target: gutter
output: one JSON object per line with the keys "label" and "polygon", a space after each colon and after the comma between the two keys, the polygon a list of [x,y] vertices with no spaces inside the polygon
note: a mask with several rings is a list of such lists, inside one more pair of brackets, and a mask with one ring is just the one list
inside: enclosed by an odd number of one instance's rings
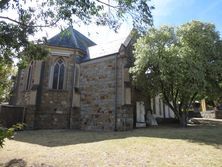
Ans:
{"label": "gutter", "polygon": [[73,105],[74,91],[75,87],[74,83],[75,77],[75,67],[76,63],[75,56],[74,57],[73,72],[72,85],[71,83],[72,87],[72,91],[70,101],[71,106],[70,106],[69,121],[69,129],[71,129],[72,125],[72,111]]}
{"label": "gutter", "polygon": [[[36,103],[35,105],[36,109],[34,113],[34,123],[33,128],[35,129],[40,128],[36,125],[38,125],[37,115],[40,114],[37,112],[39,112],[41,107],[42,101],[43,87],[43,83],[45,75],[44,72],[45,74],[45,61],[42,61],[41,65],[40,78],[39,84],[37,88],[36,99]],[[26,106],[24,110],[25,111],[24,114],[24,120],[25,118]]]}

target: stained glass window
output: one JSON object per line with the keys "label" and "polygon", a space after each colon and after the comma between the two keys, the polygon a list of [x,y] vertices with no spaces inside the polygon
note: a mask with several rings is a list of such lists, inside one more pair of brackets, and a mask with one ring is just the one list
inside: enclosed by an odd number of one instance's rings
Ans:
{"label": "stained glass window", "polygon": [[60,72],[59,76],[60,74],[59,79],[59,85],[58,89],[63,89],[63,85],[64,75],[64,65],[63,63],[60,67]]}

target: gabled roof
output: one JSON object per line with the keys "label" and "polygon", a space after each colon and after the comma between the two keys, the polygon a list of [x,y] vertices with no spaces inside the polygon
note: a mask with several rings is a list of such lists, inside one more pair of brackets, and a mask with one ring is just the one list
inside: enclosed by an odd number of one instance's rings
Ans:
{"label": "gabled roof", "polygon": [[47,41],[47,45],[52,46],[63,47],[68,48],[79,49],[86,53],[86,55],[88,51],[88,47],[95,45],[96,45],[93,41],[88,38],[76,30],[71,26],[65,30],[56,35]]}
{"label": "gabled roof", "polygon": [[89,47],[89,55],[90,59],[93,59],[105,56],[114,54],[119,52],[119,50],[125,39],[126,38],[122,38],[117,40],[111,41],[107,43],[100,44]]}
{"label": "gabled roof", "polygon": [[132,38],[131,32],[127,37],[118,39],[113,41],[111,41],[107,43],[100,44],[92,46],[88,48],[89,50],[89,55],[87,55],[83,57],[80,58],[80,62],[82,62],[86,61],[103,57],[114,54],[119,53],[121,46],[123,46],[127,47],[129,44]]}

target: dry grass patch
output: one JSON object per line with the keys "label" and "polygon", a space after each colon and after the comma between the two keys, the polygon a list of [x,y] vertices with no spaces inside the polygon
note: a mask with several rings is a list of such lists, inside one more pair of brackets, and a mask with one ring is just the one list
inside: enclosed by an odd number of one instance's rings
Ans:
{"label": "dry grass patch", "polygon": [[221,167],[222,161],[222,129],[221,125],[216,127],[198,127],[182,129],[169,127],[165,128],[160,127],[154,128],[141,129],[125,132],[90,132],[66,130],[49,130],[27,131],[21,132],[17,134],[15,140],[7,140],[5,147],[0,150],[0,164],[3,166],[11,160],[16,159],[23,160],[27,166],[110,166],[190,166],[202,167],[213,166]]}

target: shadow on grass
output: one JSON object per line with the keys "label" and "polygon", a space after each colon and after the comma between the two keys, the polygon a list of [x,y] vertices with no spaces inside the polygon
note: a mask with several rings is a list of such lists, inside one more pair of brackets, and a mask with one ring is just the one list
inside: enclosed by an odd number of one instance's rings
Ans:
{"label": "shadow on grass", "polygon": [[36,144],[44,146],[53,147],[71,145],[79,144],[96,142],[108,140],[118,139],[122,139],[132,137],[143,137],[152,138],[175,139],[179,139],[186,140],[190,142],[195,142],[201,144],[213,145],[217,148],[222,148],[222,125],[216,126],[207,126],[195,127],[181,128],[173,126],[173,127],[166,126],[162,127],[152,127],[141,129],[135,129],[131,131],[117,132],[99,132],[68,130],[40,130],[26,131],[20,132],[15,135],[15,140],[18,141]]}
{"label": "shadow on grass", "polygon": [[13,159],[11,160],[4,165],[4,167],[26,167],[27,163],[27,162],[22,159]]}
{"label": "shadow on grass", "polygon": [[[25,160],[21,159],[13,159],[4,164],[4,167],[27,167],[27,162]],[[34,164],[30,167],[52,167],[54,166],[43,164],[45,163],[40,163],[42,164]],[[0,164],[1,165],[3,166],[3,164]]]}

